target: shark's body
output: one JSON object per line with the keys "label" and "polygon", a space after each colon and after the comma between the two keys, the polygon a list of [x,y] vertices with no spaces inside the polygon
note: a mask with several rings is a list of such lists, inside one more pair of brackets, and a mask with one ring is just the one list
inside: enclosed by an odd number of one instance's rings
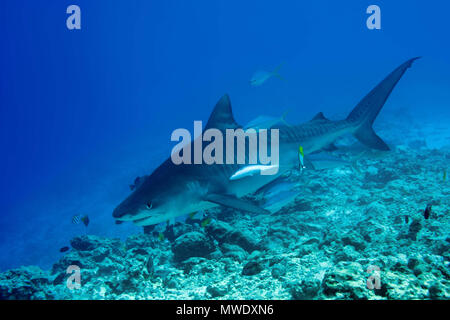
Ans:
{"label": "shark's body", "polygon": [[273,127],[278,124],[283,124],[287,125],[285,118],[285,117],[287,113],[286,111],[281,117],[259,116],[251,121],[242,128],[245,130],[251,128],[256,129],[254,130],[263,129],[267,129]]}
{"label": "shark's body", "polygon": [[[136,224],[142,226],[156,224],[183,215],[221,205],[248,212],[263,213],[268,211],[240,198],[256,191],[277,178],[285,172],[298,166],[298,151],[300,144],[303,148],[305,156],[324,149],[330,148],[335,140],[346,134],[352,134],[361,142],[371,148],[381,150],[389,150],[388,146],[375,133],[372,128],[372,124],[391,92],[406,70],[416,58],[409,60],[398,67],[371,91],[353,110],[346,119],[338,121],[331,121],[325,118],[322,113],[317,114],[311,121],[295,126],[275,125],[274,128],[279,129],[279,171],[273,175],[262,175],[258,174],[246,175],[239,179],[229,179],[246,165],[232,164],[173,164],[171,157],[165,161],[150,175],[145,178],[129,197],[124,200],[114,211],[113,215],[116,219],[124,221],[132,221]],[[209,119],[205,129],[214,128],[221,130],[241,128],[233,118],[229,97],[225,94],[216,105]]]}

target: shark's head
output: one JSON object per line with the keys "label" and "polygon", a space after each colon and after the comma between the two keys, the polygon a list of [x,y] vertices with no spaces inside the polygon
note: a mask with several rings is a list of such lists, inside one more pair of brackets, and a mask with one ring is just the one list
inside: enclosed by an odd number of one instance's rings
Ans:
{"label": "shark's head", "polygon": [[113,212],[113,216],[116,220],[123,221],[132,221],[138,225],[147,225],[156,224],[170,219],[174,217],[189,213],[189,209],[186,205],[188,198],[193,196],[186,184],[191,180],[178,175],[178,167],[171,163],[169,159],[160,166],[149,176],[145,177],[143,182],[121,203],[117,206]]}
{"label": "shark's head", "polygon": [[[169,220],[176,217],[192,213],[196,211],[210,208],[214,206],[211,201],[206,198],[211,188],[220,189],[220,186],[215,181],[214,175],[211,175],[208,170],[204,170],[204,166],[197,166],[193,164],[174,164],[170,157],[158,167],[151,175],[144,177],[142,182],[137,183],[136,188],[122,203],[117,206],[113,212],[113,216],[116,220],[123,221],[132,221],[135,225],[143,226],[155,224]],[[227,128],[236,128],[237,126],[232,115],[231,108],[228,95],[224,95],[218,102],[211,115],[205,128],[216,128],[220,129]]]}

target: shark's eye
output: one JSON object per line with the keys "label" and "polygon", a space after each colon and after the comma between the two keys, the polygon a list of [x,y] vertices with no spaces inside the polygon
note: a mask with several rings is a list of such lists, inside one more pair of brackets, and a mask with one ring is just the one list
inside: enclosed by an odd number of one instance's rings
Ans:
{"label": "shark's eye", "polygon": [[152,203],[150,200],[149,203],[148,201],[146,205],[147,209],[152,209],[153,204]]}

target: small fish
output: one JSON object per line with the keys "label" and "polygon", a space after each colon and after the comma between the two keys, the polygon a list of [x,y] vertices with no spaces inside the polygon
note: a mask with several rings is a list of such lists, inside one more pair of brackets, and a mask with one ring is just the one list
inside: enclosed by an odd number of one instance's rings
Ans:
{"label": "small fish", "polygon": [[259,86],[266,82],[269,79],[274,76],[284,80],[278,73],[278,71],[281,67],[281,65],[271,72],[263,71],[259,71],[254,74],[249,82],[251,84],[249,85],[255,86],[253,87]]}
{"label": "small fish", "polygon": [[268,129],[278,124],[283,124],[289,126],[290,126],[285,120],[286,114],[287,116],[288,111],[285,111],[280,118],[274,117],[261,115],[251,121],[244,126],[243,129],[246,130],[250,128],[257,130],[264,129]]}
{"label": "small fish", "polygon": [[193,212],[189,214],[189,218],[192,219],[194,218],[197,213],[198,212]]}
{"label": "small fish", "polygon": [[134,181],[134,183],[129,186],[132,191],[136,188],[139,183],[141,178],[140,177],[136,177]]}
{"label": "small fish", "polygon": [[90,221],[89,222],[89,217],[87,215],[83,216],[79,215],[76,215],[72,217],[72,223],[75,224],[79,224],[81,221],[86,227],[88,226]]}
{"label": "small fish", "polygon": [[210,224],[211,220],[211,218],[208,218],[204,219],[201,223],[201,227],[203,228]]}
{"label": "small fish", "polygon": [[129,185],[131,191],[135,190],[137,188],[140,186],[147,176],[138,177],[140,176],[136,177],[133,184]]}
{"label": "small fish", "polygon": [[308,163],[305,165],[308,169],[308,165],[315,170],[324,170],[337,168],[348,165],[353,165],[352,163],[341,158],[330,154],[326,152],[318,152],[320,153],[311,154],[307,156]]}
{"label": "small fish", "polygon": [[409,223],[409,216],[405,215],[404,217],[406,225],[407,224]]}
{"label": "small fish", "polygon": [[86,216],[88,215],[84,216],[81,220],[87,228],[87,225],[88,227],[90,221],[88,216]]}
{"label": "small fish", "polygon": [[445,169],[444,168],[443,175],[443,181],[445,182],[447,177],[447,173]]}
{"label": "small fish", "polygon": [[299,152],[298,150],[299,160],[299,166],[301,172],[305,167],[304,164],[304,151],[302,146],[299,146]]}
{"label": "small fish", "polygon": [[124,221],[116,220],[115,219],[115,224],[118,225],[122,224]]}
{"label": "small fish", "polygon": [[76,215],[72,217],[72,223],[75,224],[79,224],[81,219],[81,215]]}
{"label": "small fish", "polygon": [[237,180],[257,174],[265,175],[266,174],[270,174],[270,172],[277,172],[279,167],[278,165],[250,165],[242,168],[235,172],[229,179],[230,180]]}
{"label": "small fish", "polygon": [[431,204],[427,204],[426,209],[424,211],[424,218],[427,219],[429,218],[432,210],[432,206]]}
{"label": "small fish", "polygon": [[203,219],[205,214],[203,210],[198,210],[200,211],[193,212],[188,215],[185,219],[182,218],[177,220],[180,222],[186,222],[188,220],[201,220]]}
{"label": "small fish", "polygon": [[158,235],[158,239],[159,241],[163,241],[164,239],[164,235],[161,231]]}
{"label": "small fish", "polygon": [[63,253],[68,251],[70,248],[66,246],[61,248],[60,248],[59,252]]}

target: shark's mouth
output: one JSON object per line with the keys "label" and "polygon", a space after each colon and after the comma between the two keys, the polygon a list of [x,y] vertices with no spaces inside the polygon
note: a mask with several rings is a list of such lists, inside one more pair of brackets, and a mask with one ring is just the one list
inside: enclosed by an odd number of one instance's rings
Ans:
{"label": "shark's mouth", "polygon": [[135,214],[132,214],[126,213],[120,216],[117,215],[113,217],[116,218],[114,219],[121,221],[132,221],[144,219],[149,217],[150,215],[150,211],[148,210],[142,210]]}
{"label": "shark's mouth", "polygon": [[149,216],[142,218],[133,220],[133,223],[138,226],[144,226],[156,224],[169,220],[167,216],[159,215],[151,215],[153,216]]}

